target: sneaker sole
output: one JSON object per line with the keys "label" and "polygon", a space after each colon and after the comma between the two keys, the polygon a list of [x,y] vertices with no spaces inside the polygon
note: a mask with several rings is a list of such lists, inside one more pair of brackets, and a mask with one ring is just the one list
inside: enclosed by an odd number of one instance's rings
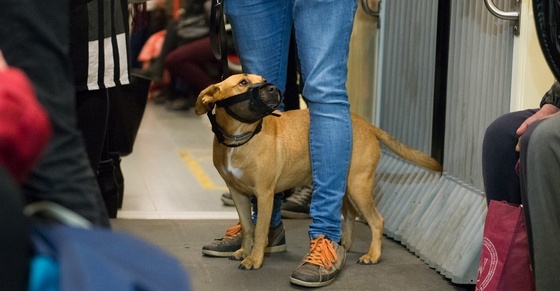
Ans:
{"label": "sneaker sole", "polygon": [[203,254],[208,256],[217,257],[230,257],[232,256],[234,252],[223,252],[208,250],[204,250],[203,248],[202,253]]}
{"label": "sneaker sole", "polygon": [[306,287],[320,287],[328,285],[332,283],[336,278],[336,277],[333,278],[327,281],[319,282],[310,282],[304,281],[290,277],[290,282],[295,285]]}
{"label": "sneaker sole", "polygon": [[[218,251],[206,250],[202,249],[202,254],[209,256],[216,257],[230,257],[232,256],[234,252],[222,252]],[[264,252],[267,253],[274,253],[283,252],[287,250],[287,244],[282,244],[284,245],[280,245],[271,247],[266,247]]]}
{"label": "sneaker sole", "polygon": [[264,252],[267,253],[274,253],[283,252],[287,250],[287,245],[285,244],[281,245],[279,245],[270,247],[266,247]]}
{"label": "sneaker sole", "polygon": [[281,210],[281,217],[283,218],[300,219],[304,219],[311,218],[309,214],[308,213],[296,212],[285,210]]}
{"label": "sneaker sole", "polygon": [[221,197],[221,201],[227,206],[235,206],[234,202],[232,201],[234,200],[226,199],[223,197]]}
{"label": "sneaker sole", "polygon": [[223,205],[231,206],[235,206],[235,202],[234,204],[233,199],[227,199],[222,196],[222,197],[219,198],[223,201],[221,202],[225,204]]}

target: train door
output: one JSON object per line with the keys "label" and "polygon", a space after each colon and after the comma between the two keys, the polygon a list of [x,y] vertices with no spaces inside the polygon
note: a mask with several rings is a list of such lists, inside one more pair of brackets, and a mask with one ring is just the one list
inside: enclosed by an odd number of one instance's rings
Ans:
{"label": "train door", "polygon": [[[538,101],[554,81],[546,67],[535,36],[530,1],[504,0],[460,0],[454,1],[436,0],[382,0],[380,10],[380,31],[376,110],[373,123],[405,143],[433,156],[443,164],[445,170],[441,175],[427,172],[407,163],[385,150],[377,170],[374,196],[380,211],[386,220],[385,234],[400,241],[443,275],[457,283],[472,284],[476,281],[486,204],[483,190],[481,158],[482,141],[486,127],[497,117],[512,110],[538,106]],[[488,11],[491,7],[504,11],[512,11],[508,20],[495,18],[496,11]],[[521,16],[521,20],[514,20],[514,15]]]}

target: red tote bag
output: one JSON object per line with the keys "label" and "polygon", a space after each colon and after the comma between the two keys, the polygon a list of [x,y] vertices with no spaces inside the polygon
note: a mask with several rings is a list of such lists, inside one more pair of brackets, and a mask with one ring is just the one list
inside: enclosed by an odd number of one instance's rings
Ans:
{"label": "red tote bag", "polygon": [[534,279],[530,264],[529,252],[523,211],[521,206],[492,200],[489,205],[485,222],[482,249],[482,253],[479,265],[478,275],[476,287],[476,291],[530,291],[535,290]]}

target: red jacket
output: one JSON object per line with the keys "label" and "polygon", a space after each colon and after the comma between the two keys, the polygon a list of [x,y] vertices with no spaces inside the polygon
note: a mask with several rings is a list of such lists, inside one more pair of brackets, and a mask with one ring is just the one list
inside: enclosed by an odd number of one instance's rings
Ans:
{"label": "red jacket", "polygon": [[39,157],[43,149],[47,143],[51,135],[51,129],[49,117],[46,112],[36,98],[35,91],[27,77],[21,70],[13,68],[9,68],[5,70],[0,70],[0,165],[7,169],[13,176],[19,182],[23,181]]}

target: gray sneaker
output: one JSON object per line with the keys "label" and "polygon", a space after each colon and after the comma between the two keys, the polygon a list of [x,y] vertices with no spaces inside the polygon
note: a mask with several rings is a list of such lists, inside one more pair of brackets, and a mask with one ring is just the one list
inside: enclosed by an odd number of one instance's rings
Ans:
{"label": "gray sneaker", "polygon": [[[202,252],[204,255],[216,257],[230,257],[236,251],[241,248],[242,242],[242,232],[241,225],[238,223],[237,225],[227,229],[225,236],[219,239],[216,239],[202,248]],[[268,240],[268,244],[265,249],[265,253],[273,253],[286,251],[285,230],[282,222],[281,224],[274,228],[269,228]]]}
{"label": "gray sneaker", "polygon": [[221,197],[221,201],[227,206],[235,206],[233,199],[230,193],[231,192],[225,192],[227,193],[223,193]]}
{"label": "gray sneaker", "polygon": [[281,218],[303,219],[310,218],[309,213],[313,190],[313,186],[314,185],[310,184],[305,186],[295,188],[294,192],[282,203],[281,210]]}
{"label": "gray sneaker", "polygon": [[310,251],[301,262],[299,266],[293,271],[290,277],[290,282],[293,284],[308,287],[319,287],[327,285],[333,282],[345,264],[346,252],[344,248],[337,243],[330,240],[323,236],[319,236],[319,237],[311,241]]}

